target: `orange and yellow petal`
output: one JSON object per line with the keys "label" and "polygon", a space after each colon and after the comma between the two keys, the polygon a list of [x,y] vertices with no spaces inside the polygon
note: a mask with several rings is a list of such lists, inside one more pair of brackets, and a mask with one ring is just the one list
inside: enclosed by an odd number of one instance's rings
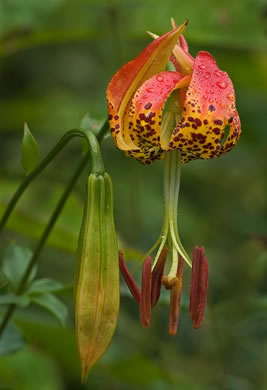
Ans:
{"label": "orange and yellow petal", "polygon": [[122,150],[127,150],[136,149],[136,147],[130,138],[127,129],[123,129],[124,118],[128,113],[129,105],[132,97],[135,92],[145,80],[165,69],[174,46],[183,30],[185,29],[185,25],[182,25],[174,29],[161,36],[152,42],[133,60],[124,65],[113,77],[109,83],[107,90],[107,98],[110,126],[112,130],[112,135],[117,146]]}
{"label": "orange and yellow petal", "polygon": [[[127,130],[132,141],[142,152],[143,150],[142,162],[148,163],[162,157],[163,153],[161,134],[161,129],[162,115],[165,103],[172,92],[177,89],[188,86],[191,77],[182,75],[183,74],[177,72],[165,71],[153,76],[142,84],[142,85],[136,92],[133,97],[130,105],[128,114],[125,118],[124,125],[124,129]],[[140,161],[140,154],[137,152],[130,152],[130,155],[136,158]]]}
{"label": "orange and yellow petal", "polygon": [[[210,159],[226,153],[232,149],[238,141],[241,131],[240,121],[238,115],[235,104],[235,95],[232,83],[227,73],[220,70],[217,65],[213,57],[208,53],[203,51],[198,53],[194,63],[192,78],[186,94],[186,98],[183,109],[184,111],[183,117],[174,130],[170,140],[169,149],[180,149],[182,152],[182,158],[183,162],[187,162],[193,159],[199,158],[204,159]],[[228,129],[230,129],[225,141],[223,141],[225,134]]]}

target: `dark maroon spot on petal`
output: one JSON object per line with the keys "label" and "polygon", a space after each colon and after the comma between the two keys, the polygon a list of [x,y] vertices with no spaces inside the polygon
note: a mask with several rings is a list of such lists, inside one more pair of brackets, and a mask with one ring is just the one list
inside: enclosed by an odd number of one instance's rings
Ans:
{"label": "dark maroon spot on petal", "polygon": [[146,118],[145,114],[144,113],[140,113],[139,116],[139,117],[141,120],[145,120]]}
{"label": "dark maroon spot on petal", "polygon": [[143,107],[147,110],[150,109],[152,107],[152,103],[150,102],[149,102]]}
{"label": "dark maroon spot on petal", "polygon": [[219,135],[221,130],[219,129],[221,128],[214,128],[213,131],[216,135]]}
{"label": "dark maroon spot on petal", "polygon": [[215,120],[214,119],[214,123],[218,125],[223,125],[223,121],[219,119]]}
{"label": "dark maroon spot on petal", "polygon": [[113,117],[113,115],[109,114],[108,118],[110,121]]}
{"label": "dark maroon spot on petal", "polygon": [[211,112],[216,110],[216,107],[215,106],[211,104],[210,106],[209,104],[208,110],[211,111]]}
{"label": "dark maroon spot on petal", "polygon": [[209,123],[207,119],[206,119],[202,122],[206,125]]}
{"label": "dark maroon spot on petal", "polygon": [[199,128],[202,124],[202,121],[198,118],[196,118],[195,121],[196,124]]}
{"label": "dark maroon spot on petal", "polygon": [[116,120],[120,119],[119,118],[119,116],[117,115],[113,118]]}
{"label": "dark maroon spot on petal", "polygon": [[191,122],[195,121],[194,120],[194,118],[190,116],[189,118],[188,116],[188,121]]}

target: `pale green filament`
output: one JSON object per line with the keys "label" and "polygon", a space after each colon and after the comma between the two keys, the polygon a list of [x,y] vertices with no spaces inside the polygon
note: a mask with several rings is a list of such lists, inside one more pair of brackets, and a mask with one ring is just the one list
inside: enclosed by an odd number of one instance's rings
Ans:
{"label": "pale green filament", "polygon": [[[171,267],[167,278],[170,280],[176,277],[179,255],[183,258],[190,267],[192,267],[191,261],[180,240],[178,228],[178,202],[180,185],[181,167],[181,152],[179,151],[170,151],[165,153],[164,178],[164,216],[163,223],[160,235],[158,239],[151,249],[147,252],[146,256],[152,253],[157,248],[158,248],[152,268],[154,268],[165,245],[168,243],[169,250],[169,254],[171,257]],[[170,97],[169,97],[161,128],[161,143],[164,149],[168,148],[170,136],[176,123],[179,123],[181,109],[179,103],[179,92],[174,90]]]}
{"label": "pale green filament", "polygon": [[178,265],[178,259],[179,255],[185,260],[190,267],[192,267],[191,261],[182,244],[179,236],[177,219],[178,215],[177,210],[180,184],[181,162],[180,151],[166,152],[164,172],[164,219],[161,234],[153,248],[159,245],[159,246],[152,269],[154,268],[157,262],[161,252],[168,239],[171,244],[170,253],[171,251],[172,262],[170,271],[168,277],[170,280],[176,276]]}

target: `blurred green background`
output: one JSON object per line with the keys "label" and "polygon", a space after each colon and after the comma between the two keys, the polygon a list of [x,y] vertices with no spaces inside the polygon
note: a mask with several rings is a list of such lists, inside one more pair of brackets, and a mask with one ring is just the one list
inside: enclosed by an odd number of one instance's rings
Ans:
{"label": "blurred green background", "polygon": [[[92,370],[86,386],[80,386],[79,363],[74,340],[72,289],[65,289],[59,296],[69,307],[68,323],[63,329],[49,313],[32,305],[25,310],[18,310],[14,318],[27,342],[25,347],[13,354],[0,357],[0,390],[77,390],[81,388],[107,390],[267,390],[267,106],[267,3],[263,0],[204,0],[200,1],[154,0],[0,0],[0,213],[24,176],[20,161],[20,146],[25,120],[37,139],[43,157],[66,130],[77,127],[86,111],[99,121],[106,117],[105,89],[109,80],[118,67],[137,55],[150,41],[146,31],[162,34],[170,29],[170,16],[179,24],[188,18],[190,22],[185,34],[193,56],[200,50],[207,50],[214,55],[220,68],[228,72],[236,89],[237,101],[243,132],[238,146],[228,156],[210,161],[195,161],[183,167],[179,208],[181,237],[189,253],[195,244],[205,246],[210,268],[208,307],[203,325],[197,332],[192,328],[187,309],[190,275],[186,272],[183,293],[183,304],[177,337],[173,338],[167,334],[168,308],[165,298],[153,311],[151,329],[143,330],[138,320],[138,309],[134,301],[123,292],[118,326],[113,342],[104,357]],[[110,138],[103,142],[104,159],[113,180],[116,225],[129,265],[133,267],[142,254],[152,246],[160,231],[162,216],[162,161],[145,167],[118,151]],[[81,155],[81,144],[74,140],[31,187],[20,202],[0,239],[0,255],[4,252],[10,241],[33,248]],[[80,179],[40,257],[38,278],[52,277],[68,285],[72,280],[76,246],[83,205],[86,171]]]}

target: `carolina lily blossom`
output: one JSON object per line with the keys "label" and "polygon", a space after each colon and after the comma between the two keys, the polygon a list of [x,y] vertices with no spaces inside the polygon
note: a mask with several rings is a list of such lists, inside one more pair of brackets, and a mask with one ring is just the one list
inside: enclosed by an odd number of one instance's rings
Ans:
{"label": "carolina lily blossom", "polygon": [[[159,37],[151,34],[155,39],[134,59],[118,70],[109,83],[107,93],[109,120],[112,136],[117,147],[143,164],[149,164],[158,159],[165,159],[164,182],[164,219],[160,237],[148,253],[148,255],[158,248],[153,265],[149,256],[144,261],[141,293],[138,289],[125,266],[121,255],[120,263],[122,272],[131,290],[135,292],[135,298],[140,305],[140,318],[144,327],[149,327],[150,309],[159,297],[161,283],[171,291],[171,298],[169,322],[169,332],[174,335],[177,329],[182,281],[183,265],[184,260],[191,268],[192,263],[180,240],[178,231],[177,214],[181,165],[195,159],[211,159],[222,155],[230,151],[238,141],[241,131],[239,118],[235,104],[235,95],[232,83],[227,73],[219,69],[213,57],[208,52],[200,51],[195,58],[190,55],[186,41],[182,34],[186,27],[187,22],[177,27],[173,21],[173,29]],[[206,301],[208,269],[204,249],[195,247],[193,255],[193,266],[190,305],[190,314],[194,327],[199,327],[204,311]],[[168,275],[162,276],[167,255],[166,244],[167,242],[171,265]],[[172,64],[172,70],[166,70],[167,66]]]}

